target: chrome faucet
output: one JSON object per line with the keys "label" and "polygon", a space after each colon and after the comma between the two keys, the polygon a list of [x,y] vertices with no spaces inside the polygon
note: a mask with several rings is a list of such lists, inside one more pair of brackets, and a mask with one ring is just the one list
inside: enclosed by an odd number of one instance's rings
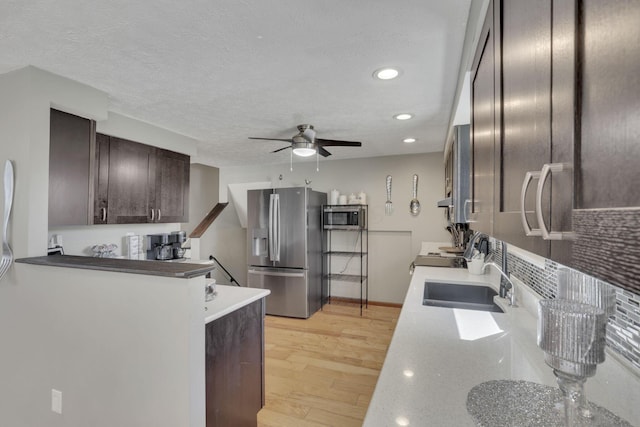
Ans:
{"label": "chrome faucet", "polygon": [[501,275],[504,280],[505,281],[501,280],[500,287],[500,296],[508,299],[510,307],[517,307],[516,300],[515,284],[511,280],[509,276],[498,264],[494,262],[489,259],[483,264],[482,271],[484,272],[487,267],[491,266],[495,268]]}

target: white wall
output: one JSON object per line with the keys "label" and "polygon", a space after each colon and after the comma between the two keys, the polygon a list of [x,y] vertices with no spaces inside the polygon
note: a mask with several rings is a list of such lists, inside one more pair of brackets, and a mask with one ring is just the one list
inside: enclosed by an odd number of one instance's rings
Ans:
{"label": "white wall", "polygon": [[194,139],[151,124],[147,123],[110,111],[109,112],[106,120],[96,122],[96,132],[131,140],[145,144],[151,145],[192,156],[197,155],[197,141]]}
{"label": "white wall", "polygon": [[[371,300],[402,303],[409,281],[408,266],[418,252],[422,241],[449,241],[451,236],[445,231],[446,223],[443,210],[436,207],[436,201],[442,199],[444,170],[442,152],[428,154],[345,160],[324,160],[320,162],[320,171],[316,172],[316,162],[293,162],[293,173],[289,169],[289,164],[220,168],[220,199],[226,198],[227,184],[260,181],[271,181],[274,186],[303,186],[305,179],[311,180],[310,188],[327,193],[334,188],[346,194],[362,191],[367,193],[369,208],[370,250],[370,283],[369,295]],[[241,228],[232,202],[213,225],[214,253],[228,267],[241,283],[246,283],[246,230]],[[418,198],[423,209],[418,217],[409,215],[409,203],[412,197],[412,177],[414,173],[419,175]],[[386,217],[384,206],[386,200],[385,179],[388,174],[393,176],[392,200],[394,205],[394,214]],[[334,288],[333,296],[350,296],[347,291]]]}
{"label": "white wall", "polygon": [[[199,164],[191,164],[190,179],[189,209],[190,219],[189,223],[181,224],[188,237],[218,202],[218,189],[219,171],[217,168]],[[205,238],[190,239],[190,245],[192,249],[191,256],[194,259],[207,259],[212,250],[212,239],[207,237],[211,235],[205,232]]]}
{"label": "white wall", "polygon": [[125,237],[127,233],[132,233],[137,235],[141,235],[163,233],[167,233],[181,229],[181,224],[177,223],[170,223],[166,224],[110,224],[83,226],[72,226],[51,228],[48,233],[49,237],[55,235],[62,236],[63,246],[66,255],[94,256],[91,247],[97,244],[115,244],[119,247],[113,252],[118,256],[127,254],[126,248]]}

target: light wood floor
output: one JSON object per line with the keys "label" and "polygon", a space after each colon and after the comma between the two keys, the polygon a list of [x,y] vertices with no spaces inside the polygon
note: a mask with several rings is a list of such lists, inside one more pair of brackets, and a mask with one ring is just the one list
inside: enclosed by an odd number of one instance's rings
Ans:
{"label": "light wood floor", "polygon": [[267,316],[265,320],[265,361],[266,405],[258,414],[259,427],[352,426],[361,426],[400,313],[400,308],[369,305],[360,318],[359,305],[333,302],[307,320]]}

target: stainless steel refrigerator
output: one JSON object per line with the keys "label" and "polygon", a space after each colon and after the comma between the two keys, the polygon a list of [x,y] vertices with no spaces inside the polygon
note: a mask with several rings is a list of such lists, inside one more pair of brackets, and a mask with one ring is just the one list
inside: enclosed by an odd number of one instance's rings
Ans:
{"label": "stainless steel refrigerator", "polygon": [[266,313],[280,316],[308,318],[321,307],[321,301],[327,299],[322,284],[322,249],[321,208],[327,199],[327,194],[300,187],[248,191],[247,243],[248,251],[248,287],[267,288],[272,292],[266,299]]}

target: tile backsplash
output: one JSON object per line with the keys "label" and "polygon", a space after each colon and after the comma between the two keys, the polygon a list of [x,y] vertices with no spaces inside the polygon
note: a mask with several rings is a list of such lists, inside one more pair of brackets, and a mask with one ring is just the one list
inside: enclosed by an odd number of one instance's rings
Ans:
{"label": "tile backsplash", "polygon": [[[606,284],[615,288],[616,296],[616,307],[614,315],[609,318],[607,326],[607,346],[613,351],[625,359],[635,368],[636,372],[640,374],[640,296],[624,289]],[[566,267],[548,259],[544,259],[544,269],[513,253],[509,252],[507,258],[509,272],[530,287],[543,298],[552,299],[556,297],[558,286],[558,270]],[[492,239],[491,250],[495,260],[500,260],[502,255],[502,246],[500,241]]]}

